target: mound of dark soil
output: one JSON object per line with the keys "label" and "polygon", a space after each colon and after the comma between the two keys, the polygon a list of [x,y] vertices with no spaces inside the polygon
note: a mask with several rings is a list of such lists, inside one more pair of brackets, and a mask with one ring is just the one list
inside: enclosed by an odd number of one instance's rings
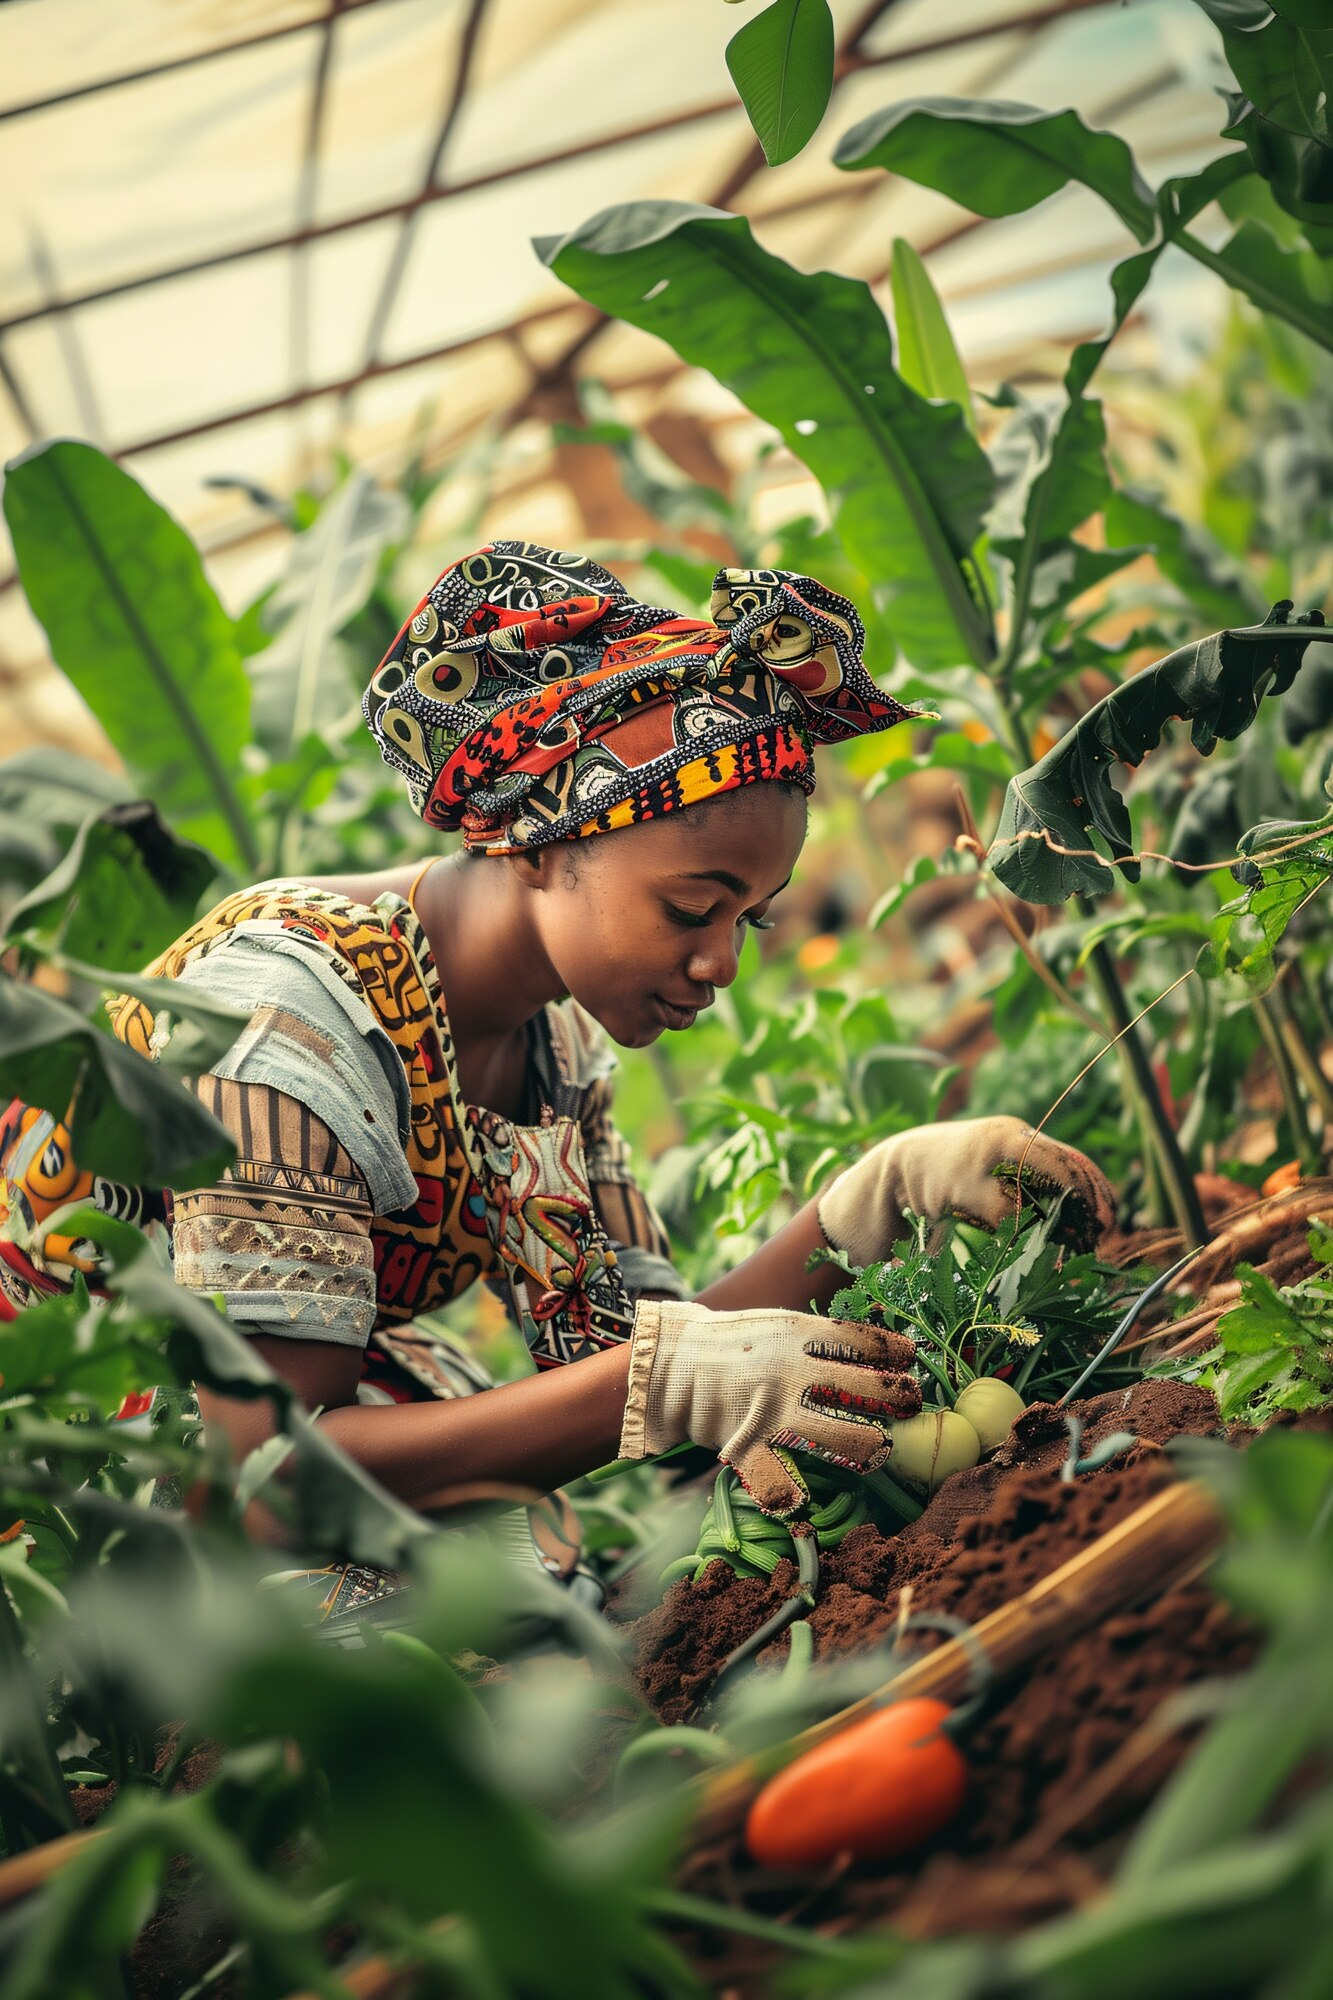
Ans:
{"label": "mound of dark soil", "polygon": [[[1106,1879],[1122,1838],[1194,1739],[1188,1728],[1160,1736],[1144,1729],[1170,1695],[1191,1683],[1244,1668],[1257,1639],[1199,1579],[1186,1581],[1139,1608],[1118,1612],[999,1690],[968,1742],[975,1783],[963,1813],[930,1849],[897,1864],[837,1867],[817,1883],[759,1870],[737,1837],[719,1841],[693,1855],[682,1880],[696,1892],[836,1933],[887,1920],[911,1935],[1018,1929],[1086,1899]],[[1161,1446],[1177,1435],[1207,1435],[1217,1427],[1216,1408],[1207,1393],[1187,1385],[1145,1382],[1080,1404],[1085,1450],[1116,1429],[1134,1432],[1140,1443],[1107,1466],[1067,1484],[1059,1478],[1068,1443],[1062,1413],[1038,1405],[1026,1413],[1009,1443],[988,1463],[950,1479],[916,1522],[892,1537],[864,1525],[824,1558],[819,1601],[811,1615],[817,1660],[887,1642],[908,1585],[912,1611],[948,1612],[974,1622],[1045,1577],[1138,1508],[1176,1476]],[[770,1582],[736,1578],[719,1562],[696,1584],[680,1582],[634,1632],[643,1686],[665,1721],[684,1720],[706,1693],[722,1659],[795,1588],[794,1566],[784,1564]],[[690,1942],[706,1980],[746,1996],[767,1991],[773,1956],[747,1943],[702,1934]],[[778,1664],[788,1643],[784,1636],[760,1658]]]}

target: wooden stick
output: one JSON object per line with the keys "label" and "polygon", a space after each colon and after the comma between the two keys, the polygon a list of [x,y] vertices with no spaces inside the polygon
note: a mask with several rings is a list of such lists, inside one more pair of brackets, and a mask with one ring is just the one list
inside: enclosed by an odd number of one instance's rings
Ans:
{"label": "wooden stick", "polygon": [[879,1689],[786,1742],[731,1768],[694,1781],[698,1805],[692,1824],[692,1842],[698,1844],[736,1829],[764,1781],[775,1771],[887,1703],[925,1695],[949,1700],[963,1693],[973,1675],[977,1648],[984,1651],[996,1676],[1010,1675],[1039,1655],[1145,1596],[1159,1593],[1210,1555],[1222,1538],[1223,1525],[1211,1496],[1195,1482],[1180,1482],[1154,1498],[1044,1580],[976,1623],[965,1642],[953,1639],[919,1659]]}
{"label": "wooden stick", "polygon": [[4,1907],[23,1898],[37,1889],[76,1857],[96,1835],[97,1828],[65,1834],[0,1862],[0,1907]]}
{"label": "wooden stick", "polygon": [[[775,1770],[888,1701],[929,1694],[947,1699],[962,1692],[974,1673],[977,1647],[984,1648],[997,1675],[1012,1673],[1048,1647],[1196,1570],[1222,1540],[1222,1523],[1210,1496],[1196,1483],[1174,1484],[1028,1592],[978,1622],[965,1643],[954,1639],[914,1663],[874,1693],[768,1752],[691,1785],[697,1804],[692,1826],[692,1844],[732,1831],[739,1824],[760,1784]],[[386,2000],[411,1967],[378,1953],[339,1975],[358,2000]],[[312,1993],[287,1995],[287,2000],[317,2000]],[[447,1927],[454,1919],[445,1916],[433,1929]]]}

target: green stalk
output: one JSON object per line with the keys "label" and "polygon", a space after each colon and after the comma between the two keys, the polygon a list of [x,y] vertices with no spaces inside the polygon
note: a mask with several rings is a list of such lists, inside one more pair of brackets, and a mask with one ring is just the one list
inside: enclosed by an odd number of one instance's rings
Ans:
{"label": "green stalk", "polygon": [[[1193,1178],[1161,1098],[1146,1049],[1136,1026],[1113,957],[1104,940],[1092,947],[1087,966],[1108,1021],[1133,1075],[1140,1111],[1147,1124],[1171,1207],[1187,1248],[1198,1248],[1211,1239]],[[1082,896],[1072,898],[1079,915],[1091,916],[1090,908]]]}
{"label": "green stalk", "polygon": [[[1093,947],[1088,960],[1089,973],[1130,1083],[1147,1152],[1151,1149],[1159,1166],[1173,1214],[1188,1248],[1200,1248],[1210,1237],[1193,1179],[1163,1104],[1146,1050],[1135,1025],[1114,959],[1104,940]],[[1023,770],[1032,763],[1032,750],[1023,721],[1012,699],[1009,681],[1026,610],[1026,595],[1022,577],[1016,579],[1014,613],[1009,643],[994,677],[1011,749]],[[1076,912],[1085,919],[1093,915],[1086,899],[1077,894],[1070,899]]]}
{"label": "green stalk", "polygon": [[1333,1087],[1321,1068],[1316,1051],[1307,1040],[1303,1026],[1284,983],[1280,980],[1273,988],[1270,995],[1278,1021],[1281,1037],[1322,1124],[1333,1123]]}
{"label": "green stalk", "polygon": [[1320,1141],[1312,1137],[1305,1104],[1294,1066],[1280,1031],[1280,1024],[1269,995],[1259,995],[1254,1002],[1255,1017],[1276,1072],[1286,1113],[1303,1171],[1310,1171],[1319,1161]]}

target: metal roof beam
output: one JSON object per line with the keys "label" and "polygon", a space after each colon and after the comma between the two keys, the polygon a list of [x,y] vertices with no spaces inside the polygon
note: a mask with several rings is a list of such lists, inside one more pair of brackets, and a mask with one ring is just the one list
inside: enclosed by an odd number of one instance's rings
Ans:
{"label": "metal roof beam", "polygon": [[[460,197],[533,173],[543,172],[568,162],[737,111],[738,99],[730,96],[473,176],[418,192],[408,199],[131,277],[64,298],[61,310],[72,311],[148,287],[222,267],[252,257],[281,252],[410,215],[429,203]],[[873,56],[851,51],[838,61],[837,80],[864,70],[881,68],[1007,34],[1034,30],[1074,14],[1117,4],[1120,0],[1056,0],[980,26],[946,33]],[[51,308],[45,305],[12,315],[0,323],[1,332],[42,320]],[[345,12],[377,0],[349,0]],[[320,25],[324,16],[307,25]]]}
{"label": "metal roof beam", "polygon": [[[61,92],[0,108],[0,122],[35,114],[111,90],[173,74],[200,64],[271,43],[324,26],[326,15],[317,11],[306,18],[137,70],[122,72]],[[374,5],[392,5],[394,0],[344,0],[343,11],[350,12]]]}

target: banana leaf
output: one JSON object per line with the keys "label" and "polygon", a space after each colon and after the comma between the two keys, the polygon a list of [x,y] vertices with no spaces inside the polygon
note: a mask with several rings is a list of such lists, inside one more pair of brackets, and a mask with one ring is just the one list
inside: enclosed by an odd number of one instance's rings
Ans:
{"label": "banana leaf", "polygon": [[818,127],[827,108],[834,81],[835,35],[828,0],[776,0],[743,26],[727,45],[725,61],[769,166],[779,165],[799,153]]}
{"label": "banana leaf", "polygon": [[[1193,747],[1207,756],[1219,740],[1237,738],[1253,722],[1265,694],[1281,695],[1292,685],[1311,640],[1333,640],[1317,623],[1289,622],[1290,602],[1277,604],[1263,625],[1214,634],[1186,645],[1126,682],[1097,704],[1035,765],[1011,780],[989,858],[994,873],[1016,895],[1036,904],[1057,904],[1073,894],[1102,895],[1114,888],[1118,873],[1137,880],[1128,810],[1110,779],[1116,762],[1136,766],[1172,719],[1190,721]],[[1090,843],[1099,837],[1117,865],[1103,859]]]}
{"label": "banana leaf", "polygon": [[865,283],[827,272],[802,273],[760,246],[744,218],[688,203],[645,201],[607,209],[564,238],[538,239],[538,254],[571,289],[604,312],[661,337],[687,362],[707,369],[761,419],[773,426],[822,483],[847,553],[866,575],[883,580],[891,594],[885,607],[894,638],[919,668],[985,663],[995,652],[991,616],[971,555],[995,486],[989,463],[956,407],[930,403],[910,389],[895,368],[888,324]]}
{"label": "banana leaf", "polygon": [[1157,226],[1153,192],[1140,175],[1127,144],[1116,135],[1089,129],[1073,109],[1050,112],[1020,103],[941,97],[909,98],[866,117],[844,135],[834,151],[835,164],[848,172],[881,167],[943,193],[976,213],[993,218],[1029,210],[1073,181],[1087,186],[1109,204],[1141,244],[1149,243]]}
{"label": "banana leaf", "polygon": [[6,466],[4,508],[25,593],[48,638],[53,656],[97,716],[142,796],[150,796],[178,831],[203,843],[227,865],[253,868],[259,859],[253,832],[240,797],[241,755],[250,735],[250,691],[233,626],[207,579],[198,551],[178,523],[130,475],[90,444],[65,439],[38,445]]}

